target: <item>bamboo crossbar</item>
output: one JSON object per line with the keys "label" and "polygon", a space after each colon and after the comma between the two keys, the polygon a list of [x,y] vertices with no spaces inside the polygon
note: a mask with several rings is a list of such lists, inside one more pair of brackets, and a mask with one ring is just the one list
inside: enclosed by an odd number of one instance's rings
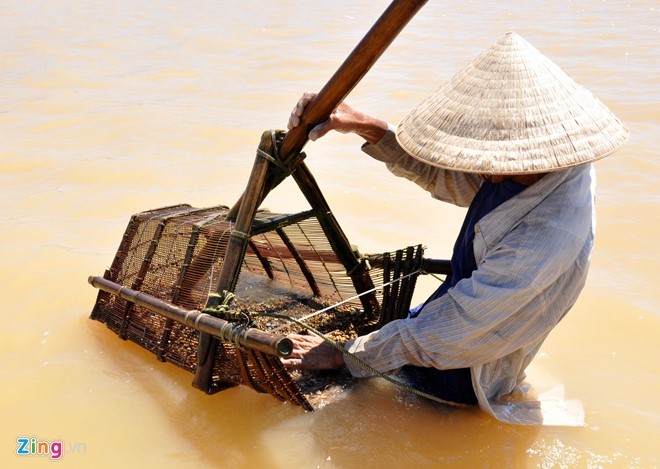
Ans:
{"label": "bamboo crossbar", "polygon": [[321,214],[320,210],[314,209],[309,210],[290,215],[283,215],[272,219],[267,222],[255,222],[251,229],[251,235],[256,235],[274,230],[278,228],[283,228],[292,224],[301,222],[310,218],[320,216]]}
{"label": "bamboo crossbar", "polygon": [[236,342],[238,345],[275,356],[286,357],[291,354],[293,345],[289,338],[272,334],[256,329],[245,329],[244,327],[196,310],[188,310],[146,294],[139,292],[98,276],[90,276],[88,281],[94,287],[119,297],[127,301],[143,307],[152,312],[183,324],[201,332],[206,333],[226,342]]}
{"label": "bamboo crossbar", "polygon": [[422,262],[422,272],[426,274],[435,274],[448,275],[452,273],[451,265],[451,261],[447,260],[424,258]]}

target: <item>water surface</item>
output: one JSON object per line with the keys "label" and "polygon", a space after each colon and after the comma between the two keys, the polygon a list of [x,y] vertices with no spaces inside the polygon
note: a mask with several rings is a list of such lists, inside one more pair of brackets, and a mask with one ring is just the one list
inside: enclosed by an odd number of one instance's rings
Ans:
{"label": "water surface", "polygon": [[[16,456],[16,437],[63,441],[65,452],[60,465],[105,467],[436,467],[450,464],[461,467],[651,467],[660,465],[660,396],[658,273],[659,202],[657,144],[660,127],[660,19],[658,2],[589,0],[584,2],[429,2],[349,97],[351,104],[394,122],[508,30],[518,32],[602,100],[632,129],[629,143],[615,155],[598,162],[598,234],[589,281],[578,303],[547,341],[529,369],[529,380],[539,391],[561,387],[567,398],[581,399],[587,412],[585,428],[532,428],[502,425],[479,411],[438,408],[405,395],[378,380],[361,382],[353,391],[313,414],[240,387],[209,397],[191,387],[191,376],[116,336],[104,326],[88,319],[97,292],[85,283],[88,275],[100,275],[109,266],[132,213],[181,202],[199,207],[233,203],[244,189],[262,130],[284,127],[289,111],[303,90],[319,90],[387,5],[388,1],[157,2],[137,1],[6,2],[0,10],[0,179],[1,185],[0,274],[5,318],[0,332],[1,390],[0,460],[4,468],[49,462],[46,456]],[[438,202],[361,153],[357,137],[335,135],[307,146],[307,161],[350,240],[363,251],[378,252],[423,242],[429,256],[447,258],[465,212]],[[263,205],[278,213],[307,208],[294,185],[287,182],[270,195]],[[424,281],[417,290],[421,298],[436,286]]]}

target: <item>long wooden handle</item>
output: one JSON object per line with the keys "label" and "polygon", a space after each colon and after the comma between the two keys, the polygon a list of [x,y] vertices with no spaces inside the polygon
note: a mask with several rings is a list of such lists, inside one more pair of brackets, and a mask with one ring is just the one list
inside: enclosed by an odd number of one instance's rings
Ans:
{"label": "long wooden handle", "polygon": [[344,99],[376,62],[382,54],[427,0],[394,0],[351,53],[344,62],[305,110],[302,116],[300,125],[288,132],[281,144],[279,150],[280,158],[286,163],[291,156],[298,154],[308,141],[308,133],[314,126],[327,120],[332,112]]}

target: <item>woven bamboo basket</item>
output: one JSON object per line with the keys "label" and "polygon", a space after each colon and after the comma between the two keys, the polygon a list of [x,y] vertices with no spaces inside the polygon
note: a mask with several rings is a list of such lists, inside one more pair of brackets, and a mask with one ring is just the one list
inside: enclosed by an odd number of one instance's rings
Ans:
{"label": "woven bamboo basket", "polygon": [[[276,335],[303,331],[296,323],[269,317],[255,317],[255,313],[266,312],[302,318],[342,301],[342,305],[304,320],[316,329],[333,339],[341,342],[407,314],[418,274],[423,262],[421,246],[413,246],[390,253],[363,256],[356,252],[374,286],[375,308],[366,312],[352,280],[339,260],[321,227],[316,212],[312,210],[291,215],[276,214],[266,211],[258,212],[235,290],[235,299],[223,319]],[[188,310],[203,310],[216,285],[226,254],[232,223],[226,219],[228,206],[197,209],[184,204],[139,213],[131,217],[111,267],[105,272],[104,279]],[[305,372],[285,370],[276,356],[233,343],[218,341],[214,344],[212,374],[204,390],[212,393],[237,385],[244,385],[311,410],[329,392],[345,387],[351,381],[346,371],[320,372]],[[126,300],[112,293],[100,290],[91,317],[104,323],[121,337],[132,341],[155,354],[159,360],[171,363],[192,373],[197,372],[199,361],[200,331]]]}

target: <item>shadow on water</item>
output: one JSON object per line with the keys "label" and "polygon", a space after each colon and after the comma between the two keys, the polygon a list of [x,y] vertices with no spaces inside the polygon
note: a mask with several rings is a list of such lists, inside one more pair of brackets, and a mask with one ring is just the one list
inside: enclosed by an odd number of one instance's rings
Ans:
{"label": "shadow on water", "polygon": [[539,433],[538,428],[504,425],[491,418],[476,407],[456,408],[436,404],[400,391],[382,380],[374,379],[361,382],[342,398],[317,412],[311,418],[310,432],[321,452],[329,456],[327,461],[338,467],[401,467],[401,464],[417,467],[423,466],[456,465],[471,467],[484,464],[496,467],[510,467],[519,466],[529,460],[527,453]]}

